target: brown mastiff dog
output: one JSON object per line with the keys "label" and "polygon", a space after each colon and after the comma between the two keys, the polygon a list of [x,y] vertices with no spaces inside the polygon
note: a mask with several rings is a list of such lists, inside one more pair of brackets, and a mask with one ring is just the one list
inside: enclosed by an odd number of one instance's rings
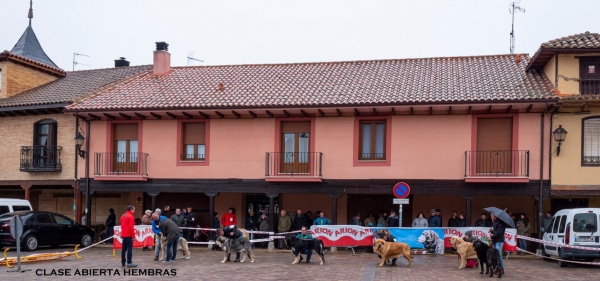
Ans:
{"label": "brown mastiff dog", "polygon": [[450,240],[452,246],[456,249],[460,259],[458,268],[461,269],[465,268],[467,259],[477,259],[477,254],[474,249],[473,247],[473,243],[464,241],[461,237],[457,236],[453,236]]}
{"label": "brown mastiff dog", "polygon": [[397,258],[401,256],[405,257],[409,263],[409,267],[412,267],[412,258],[410,254],[410,249],[409,245],[405,243],[395,242],[387,242],[382,239],[376,239],[373,245],[381,257],[381,262],[378,266],[380,267],[384,265],[387,259]]}

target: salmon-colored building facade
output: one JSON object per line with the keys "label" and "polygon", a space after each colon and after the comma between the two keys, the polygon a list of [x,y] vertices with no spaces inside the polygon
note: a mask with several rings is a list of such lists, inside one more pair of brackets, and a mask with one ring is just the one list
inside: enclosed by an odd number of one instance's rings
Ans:
{"label": "salmon-colored building facade", "polygon": [[[82,129],[89,168],[90,196],[125,193],[138,198],[139,209],[192,206],[203,225],[208,225],[213,211],[224,214],[230,206],[237,209],[238,226],[242,227],[249,210],[269,209],[273,221],[278,210],[322,211],[336,224],[346,224],[357,212],[363,216],[399,208],[392,203],[394,183],[405,182],[411,187],[410,204],[403,206],[403,225],[408,226],[419,212],[428,213],[433,208],[442,210],[444,227],[453,210],[465,214],[471,226],[487,206],[497,206],[535,217],[539,207],[538,201],[549,196],[549,159],[543,152],[549,150],[551,129],[547,114],[557,101],[550,82],[542,71],[525,71],[528,55],[511,55],[295,64],[171,67],[167,44],[159,42],[154,53],[155,69],[74,103],[65,110],[84,121]],[[108,210],[95,210],[91,203],[92,222],[103,221]],[[87,191],[85,161],[80,161],[83,193]]]}

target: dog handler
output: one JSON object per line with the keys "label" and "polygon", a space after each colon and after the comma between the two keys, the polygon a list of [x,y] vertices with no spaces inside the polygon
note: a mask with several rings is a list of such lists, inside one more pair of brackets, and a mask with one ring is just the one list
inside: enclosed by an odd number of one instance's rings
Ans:
{"label": "dog handler", "polygon": [[[224,232],[223,236],[232,239],[232,244],[236,242],[235,239],[243,238],[243,235],[241,231],[237,229],[238,228],[234,225],[230,225],[230,226],[224,228],[223,231]],[[236,258],[233,262],[240,262],[240,252],[236,252]],[[225,261],[231,261],[230,258],[231,253],[230,252],[227,256],[227,260]]]}
{"label": "dog handler", "polygon": [[[307,230],[307,228],[306,226],[302,226],[301,231],[296,237],[302,239],[311,239],[313,238]],[[301,252],[299,253],[302,254],[306,254],[307,257],[306,262],[306,263],[310,263],[310,261],[312,253],[312,249],[308,249]],[[295,256],[296,255],[295,250],[296,249],[292,248],[292,252],[294,255]],[[303,259],[301,255],[300,254],[300,263]]]}
{"label": "dog handler", "polygon": [[505,240],[504,236],[505,234],[505,228],[504,223],[493,214],[491,214],[491,218],[493,222],[492,229],[489,230],[494,247],[499,251],[500,269],[499,269],[504,275],[504,267],[502,257],[502,253],[503,247]]}

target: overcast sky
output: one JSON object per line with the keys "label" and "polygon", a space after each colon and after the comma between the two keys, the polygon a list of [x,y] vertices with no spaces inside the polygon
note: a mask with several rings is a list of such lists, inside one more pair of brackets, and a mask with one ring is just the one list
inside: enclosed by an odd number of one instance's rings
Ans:
{"label": "overcast sky", "polygon": [[[91,66],[77,65],[76,70],[113,67],[115,58],[125,57],[134,65],[151,64],[156,41],[167,41],[172,57],[172,65],[185,66],[189,52],[195,51],[194,57],[206,62],[192,62],[192,65],[250,64],[384,59],[501,54],[509,53],[511,18],[509,11],[510,0],[397,0],[391,1],[315,0],[290,1],[280,0],[201,1],[155,0],[33,0],[34,17],[32,25],[42,46],[50,58],[60,67],[66,70],[72,70],[73,52],[91,56],[77,58],[78,62]],[[520,4],[526,11],[515,15],[516,52],[533,54],[542,42],[587,31],[600,32],[600,0],[522,0]],[[29,0],[0,0],[0,50],[11,50],[27,26]]]}

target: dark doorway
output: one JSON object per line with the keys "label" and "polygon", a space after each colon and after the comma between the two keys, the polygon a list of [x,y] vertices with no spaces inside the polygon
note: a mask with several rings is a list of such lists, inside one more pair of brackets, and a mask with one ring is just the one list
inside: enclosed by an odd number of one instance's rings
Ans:
{"label": "dark doorway", "polygon": [[[269,213],[270,202],[269,197],[263,194],[253,194],[246,196],[246,206],[245,210],[243,210],[245,214],[248,214],[250,210],[254,210],[255,215],[259,218],[261,214],[263,209],[265,209],[270,220],[274,217]],[[279,202],[278,197],[274,197],[274,212],[276,215],[279,211]],[[271,222],[271,225],[277,226],[277,222]]]}
{"label": "dark doorway", "polygon": [[554,214],[559,211],[563,209],[583,208],[587,208],[589,203],[589,199],[587,198],[562,198],[560,199],[551,199],[551,212]]}

